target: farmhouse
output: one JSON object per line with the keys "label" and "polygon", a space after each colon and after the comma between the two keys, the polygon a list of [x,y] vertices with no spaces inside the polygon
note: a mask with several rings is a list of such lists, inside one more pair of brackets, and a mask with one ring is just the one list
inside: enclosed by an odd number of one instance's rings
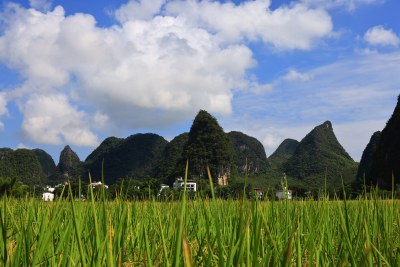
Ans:
{"label": "farmhouse", "polygon": [[106,185],[99,181],[100,182],[92,182],[90,185],[93,189],[104,186],[105,189],[108,189],[108,185]]}
{"label": "farmhouse", "polygon": [[169,186],[164,184],[161,184],[161,187],[159,191],[158,196],[160,196],[164,189],[169,189]]}
{"label": "farmhouse", "polygon": [[46,192],[42,194],[42,199],[45,201],[53,201],[54,199],[54,194],[49,192]]}
{"label": "farmhouse", "polygon": [[217,183],[219,184],[217,185],[224,186],[228,185],[228,176],[226,173],[225,175],[218,177]]}
{"label": "farmhouse", "polygon": [[[173,184],[173,188],[176,190],[178,190],[184,187],[184,182],[182,177],[178,177]],[[191,191],[196,192],[197,190],[197,186],[196,182],[188,180],[186,184],[186,189],[187,191]]]}
{"label": "farmhouse", "polygon": [[261,200],[263,197],[263,190],[259,188],[254,188],[253,192],[254,191],[255,198],[256,197]]}
{"label": "farmhouse", "polygon": [[55,191],[55,187],[49,186],[47,185],[45,189],[47,192],[53,193]]}
{"label": "farmhouse", "polygon": [[287,190],[286,186],[282,191],[278,191],[276,192],[276,196],[279,200],[286,199],[291,200],[292,198],[292,190]]}

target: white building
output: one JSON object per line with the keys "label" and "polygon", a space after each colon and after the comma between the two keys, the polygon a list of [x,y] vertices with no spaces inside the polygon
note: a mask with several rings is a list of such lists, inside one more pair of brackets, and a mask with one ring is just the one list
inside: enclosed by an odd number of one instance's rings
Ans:
{"label": "white building", "polygon": [[[103,185],[102,182],[98,181],[100,182],[93,182],[89,185],[92,186],[93,190],[94,189],[98,187],[101,187]],[[105,185],[104,183],[104,188],[107,189],[108,189],[108,185]]]}
{"label": "white building", "polygon": [[263,195],[264,193],[262,189],[258,188],[254,188],[254,194],[257,198],[261,200],[262,198],[263,200]]}
{"label": "white building", "polygon": [[53,201],[54,199],[54,194],[49,192],[46,192],[42,194],[42,199],[45,201]]}
{"label": "white building", "polygon": [[47,186],[46,186],[45,190],[48,192],[53,193],[55,191],[55,187]]}
{"label": "white building", "polygon": [[279,200],[286,199],[291,200],[292,198],[292,190],[287,190],[285,187],[283,191],[278,191],[276,192],[276,196]]}
{"label": "white building", "polygon": [[164,184],[161,184],[161,187],[159,191],[158,196],[160,196],[163,190],[167,189],[168,187],[169,189],[169,186]]}
{"label": "white building", "polygon": [[[173,188],[176,190],[178,190],[184,187],[184,181],[182,177],[180,177],[176,179],[176,180],[173,184]],[[197,190],[197,186],[196,182],[191,181],[187,181],[186,184],[186,189],[187,191],[191,191],[196,192]]]}

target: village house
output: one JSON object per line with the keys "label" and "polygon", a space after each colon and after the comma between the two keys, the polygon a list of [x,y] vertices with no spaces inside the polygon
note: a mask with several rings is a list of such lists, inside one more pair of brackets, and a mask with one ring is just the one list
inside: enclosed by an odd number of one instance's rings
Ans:
{"label": "village house", "polygon": [[164,184],[161,184],[161,187],[159,191],[158,196],[160,196],[163,190],[168,189],[169,189],[169,186]]}
{"label": "village house", "polygon": [[42,195],[42,199],[45,201],[53,201],[54,199],[54,194],[50,192],[44,192]]}
{"label": "village house", "polygon": [[290,200],[292,199],[292,190],[287,190],[286,186],[282,191],[277,191],[276,194],[276,198],[279,200],[287,199]]}
{"label": "village house", "polygon": [[224,186],[228,185],[228,175],[225,174],[225,175],[218,177],[217,183],[219,184],[217,185]]}
{"label": "village house", "polygon": [[255,197],[259,199],[260,200],[264,199],[263,198],[264,193],[262,189],[260,188],[254,188],[253,192],[254,192]]}
{"label": "village house", "polygon": [[[102,186],[103,186],[103,183],[99,181],[100,182],[93,182],[89,184],[93,189],[98,188]],[[106,185],[104,184],[104,188],[107,189],[108,189],[108,185]]]}
{"label": "village house", "polygon": [[[182,177],[178,177],[173,184],[173,188],[176,190],[178,190],[184,187],[184,181]],[[197,186],[196,182],[188,180],[186,184],[186,189],[187,191],[191,191],[196,192],[197,190]]]}

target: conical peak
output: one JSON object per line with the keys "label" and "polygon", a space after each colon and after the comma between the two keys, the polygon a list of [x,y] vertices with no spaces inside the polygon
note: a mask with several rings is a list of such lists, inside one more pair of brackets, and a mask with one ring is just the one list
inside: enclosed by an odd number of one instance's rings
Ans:
{"label": "conical peak", "polygon": [[73,151],[69,145],[66,145],[62,151],[61,150],[60,157],[60,162],[66,159],[69,161],[72,159],[72,160],[76,160],[79,161],[79,158],[77,154]]}
{"label": "conical peak", "polygon": [[326,121],[321,125],[319,125],[328,129],[333,129],[331,121],[328,120]]}
{"label": "conical peak", "polygon": [[63,150],[64,151],[72,151],[71,147],[68,145],[66,145]]}
{"label": "conical peak", "polygon": [[281,146],[284,147],[296,145],[298,145],[298,143],[300,142],[294,139],[292,139],[288,138],[284,140],[279,146],[280,148]]}

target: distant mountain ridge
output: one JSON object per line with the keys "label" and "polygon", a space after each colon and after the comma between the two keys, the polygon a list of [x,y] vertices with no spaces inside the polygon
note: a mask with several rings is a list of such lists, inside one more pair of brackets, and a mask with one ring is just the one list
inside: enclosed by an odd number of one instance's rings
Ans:
{"label": "distant mountain ridge", "polygon": [[341,188],[342,178],[345,185],[352,183],[361,184],[361,173],[365,173],[369,183],[387,185],[391,182],[391,173],[397,177],[399,162],[398,147],[399,141],[400,110],[399,103],[379,138],[379,133],[375,133],[363,154],[357,176],[357,164],[342,147],[335,136],[331,122],[327,121],[316,127],[299,142],[292,139],[286,139],[268,159],[262,143],[255,138],[236,131],[225,133],[214,117],[202,110],[195,119],[190,132],[178,135],[169,142],[157,134],[149,133],[132,135],[126,138],[108,137],[82,162],[70,146],[66,146],[60,154],[59,164],[55,166],[53,159],[45,151],[38,149],[31,150],[25,149],[14,150],[6,148],[0,149],[0,177],[15,177],[27,184],[59,183],[67,179],[76,179],[80,177],[87,182],[89,172],[93,180],[100,181],[104,175],[105,183],[112,184],[123,178],[132,178],[142,180],[155,178],[171,184],[176,177],[183,176],[186,160],[189,159],[189,171],[193,176],[206,177],[206,162],[210,168],[214,179],[225,173],[243,176],[246,159],[248,164],[248,174],[256,180],[268,179],[276,184],[285,173],[290,182],[307,190],[324,187],[326,178],[327,186],[333,190]]}

